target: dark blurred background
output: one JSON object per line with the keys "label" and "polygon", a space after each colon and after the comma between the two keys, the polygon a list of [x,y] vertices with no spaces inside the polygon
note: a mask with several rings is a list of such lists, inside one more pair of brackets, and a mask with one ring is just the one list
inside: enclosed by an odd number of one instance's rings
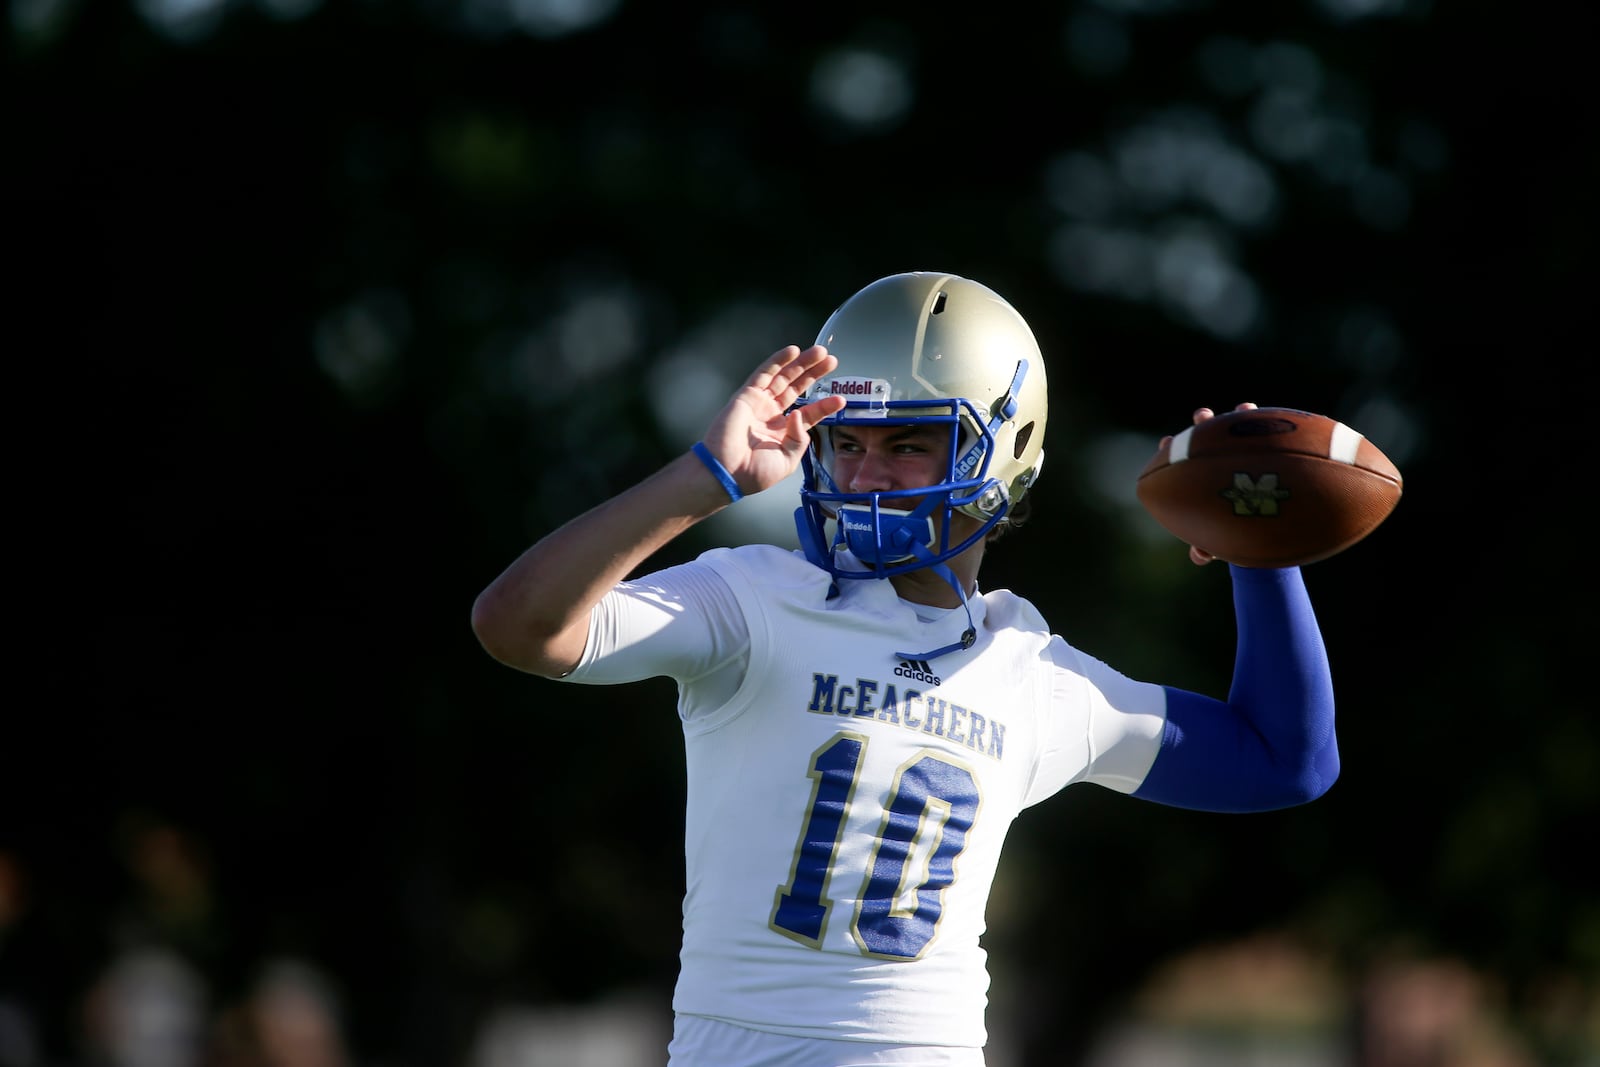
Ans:
{"label": "dark blurred background", "polygon": [[[1048,357],[1053,397],[1036,523],[990,555],[984,584],[1027,594],[1069,641],[1135,675],[1222,693],[1234,647],[1225,572],[1194,568],[1134,502],[1132,480],[1156,443],[1202,405],[1281,404],[1330,414],[1367,433],[1406,473],[1404,500],[1372,538],[1307,570],[1339,686],[1343,778],[1315,805],[1265,816],[1207,816],[1072,789],[1019,821],[991,905],[993,1066],[1590,1067],[1600,1062],[1600,884],[1593,873],[1600,773],[1589,547],[1578,538],[1587,492],[1597,143],[1586,7],[1416,0],[1097,0],[1004,7],[617,1],[11,0],[5,100],[13,559],[22,592],[0,752],[0,1065],[617,1066],[663,1063],[682,889],[682,755],[670,684],[594,690],[521,677],[483,655],[467,626],[471,600],[527,543],[683,450],[754,362],[788,342],[806,344],[839,301],[881,274],[949,270],[991,284],[1031,321]],[[736,538],[791,542],[792,493],[743,503],[668,550],[671,561]]]}

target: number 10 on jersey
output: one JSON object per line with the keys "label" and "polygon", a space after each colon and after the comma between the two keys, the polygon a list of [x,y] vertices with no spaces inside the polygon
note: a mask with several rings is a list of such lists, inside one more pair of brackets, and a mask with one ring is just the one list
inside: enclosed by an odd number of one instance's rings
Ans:
{"label": "number 10 on jersey", "polygon": [[814,783],[789,881],[778,888],[770,926],[784,935],[818,950],[833,904],[825,894],[831,882],[854,875],[865,880],[861,903],[850,930],[861,953],[906,960],[918,958],[934,940],[943,908],[943,893],[956,880],[956,866],[980,806],[978,785],[970,770],[925,748],[897,771],[865,871],[852,873],[835,867],[841,835],[856,794],[869,739],[860,733],[840,732],[814,753],[808,773]]}

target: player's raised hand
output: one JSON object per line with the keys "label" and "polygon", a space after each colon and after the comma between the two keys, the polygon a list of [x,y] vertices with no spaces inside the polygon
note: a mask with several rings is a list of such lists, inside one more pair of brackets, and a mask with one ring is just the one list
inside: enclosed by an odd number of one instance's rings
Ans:
{"label": "player's raised hand", "polygon": [[710,425],[702,441],[734,479],[745,496],[771,487],[786,478],[799,464],[809,441],[809,431],[820,421],[845,407],[844,397],[825,397],[790,412],[789,407],[816,381],[836,368],[838,360],[819,344],[803,349],[791,344],[773,354],[754,371]]}

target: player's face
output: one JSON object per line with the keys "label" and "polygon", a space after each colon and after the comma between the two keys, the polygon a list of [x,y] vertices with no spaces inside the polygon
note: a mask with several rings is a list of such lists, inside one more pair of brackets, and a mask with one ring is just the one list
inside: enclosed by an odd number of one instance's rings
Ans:
{"label": "player's face", "polygon": [[[835,482],[844,492],[863,493],[910,489],[935,485],[943,481],[949,470],[949,432],[947,427],[914,425],[872,427],[857,425],[831,427],[834,454],[833,471]],[[914,498],[895,502],[897,508],[915,508]]]}

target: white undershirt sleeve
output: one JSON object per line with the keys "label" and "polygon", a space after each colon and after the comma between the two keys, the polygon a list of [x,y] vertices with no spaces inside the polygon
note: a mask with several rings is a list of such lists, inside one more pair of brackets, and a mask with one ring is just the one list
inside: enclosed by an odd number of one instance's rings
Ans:
{"label": "white undershirt sleeve", "polygon": [[1099,660],[1069,646],[1058,637],[1052,639],[1049,653],[1053,666],[1049,679],[1048,711],[1038,766],[1028,789],[1026,805],[1038,803],[1074,781],[1090,781],[1126,794],[1138,788],[1158,752],[1165,719],[1165,692],[1159,685],[1130,679]]}
{"label": "white undershirt sleeve", "polygon": [[[591,611],[587,645],[577,667],[563,680],[583,684],[617,684],[666,675],[682,683],[694,681],[695,702],[705,706],[718,706],[737,689],[749,658],[749,630],[737,601],[723,578],[707,565],[692,561],[618,584]],[[695,709],[680,707],[680,714],[689,714]]]}

